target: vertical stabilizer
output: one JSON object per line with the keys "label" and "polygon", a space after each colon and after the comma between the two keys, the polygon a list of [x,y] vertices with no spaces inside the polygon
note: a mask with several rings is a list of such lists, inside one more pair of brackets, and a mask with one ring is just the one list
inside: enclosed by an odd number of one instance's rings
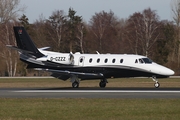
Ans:
{"label": "vertical stabilizer", "polygon": [[38,58],[41,57],[45,56],[38,50],[33,42],[24,28],[25,27],[21,27],[17,26],[15,28],[14,26],[14,31],[15,35],[18,48],[22,50],[23,51],[27,51],[28,53],[29,54],[34,56]]}

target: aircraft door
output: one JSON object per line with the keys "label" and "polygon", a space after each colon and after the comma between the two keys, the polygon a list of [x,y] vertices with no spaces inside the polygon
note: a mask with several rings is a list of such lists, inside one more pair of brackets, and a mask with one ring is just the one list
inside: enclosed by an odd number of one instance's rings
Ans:
{"label": "aircraft door", "polygon": [[82,56],[79,58],[79,66],[84,66],[84,62],[85,58],[86,57]]}

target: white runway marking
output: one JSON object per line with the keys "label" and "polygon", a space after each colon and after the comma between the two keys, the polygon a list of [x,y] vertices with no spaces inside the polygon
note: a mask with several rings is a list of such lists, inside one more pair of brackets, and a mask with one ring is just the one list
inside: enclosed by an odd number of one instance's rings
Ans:
{"label": "white runway marking", "polygon": [[26,93],[180,93],[180,91],[174,90],[175,91],[170,90],[172,91],[163,90],[165,91],[156,90],[158,91],[152,90],[19,90],[17,91],[13,91],[11,92]]}

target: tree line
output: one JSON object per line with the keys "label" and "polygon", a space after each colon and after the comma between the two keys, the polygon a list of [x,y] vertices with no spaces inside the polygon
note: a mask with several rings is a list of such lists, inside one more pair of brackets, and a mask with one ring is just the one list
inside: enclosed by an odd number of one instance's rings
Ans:
{"label": "tree line", "polygon": [[180,0],[172,1],[172,5],[173,21],[161,20],[157,13],[157,11],[150,8],[145,9],[140,12],[135,12],[126,19],[119,18],[115,15],[113,11],[101,11],[94,14],[91,18],[88,23],[83,21],[83,16],[76,15],[77,11],[70,7],[67,15],[63,10],[57,10],[53,11],[51,15],[46,19],[41,15],[35,22],[30,24],[28,18],[24,13],[21,17],[17,17],[19,11],[24,11],[26,7],[19,6],[20,0],[0,0],[0,59],[1,64],[0,71],[0,76],[15,76],[38,75],[45,75],[45,73],[40,73],[29,70],[26,70],[26,64],[25,64],[18,60],[19,57],[17,52],[7,48],[6,45],[16,45],[13,30],[13,26],[23,26],[27,31],[32,39],[35,43],[38,48],[42,47],[49,46],[52,51],[63,52],[70,53],[68,52],[95,53],[97,51],[102,54],[110,53],[115,54],[137,54],[146,56],[152,59],[153,61],[171,68],[176,71],[176,75],[179,75],[180,59],[180,13]]}

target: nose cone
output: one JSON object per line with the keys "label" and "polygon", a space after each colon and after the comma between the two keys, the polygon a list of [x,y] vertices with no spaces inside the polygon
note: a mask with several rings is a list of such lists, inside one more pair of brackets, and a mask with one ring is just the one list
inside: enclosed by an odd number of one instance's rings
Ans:
{"label": "nose cone", "polygon": [[165,75],[168,76],[174,75],[174,71],[168,68],[164,68],[161,72],[163,72],[161,73]]}
{"label": "nose cone", "polygon": [[167,74],[169,74],[169,76],[174,75],[175,72],[173,70],[169,69],[167,70]]}
{"label": "nose cone", "polygon": [[[161,75],[167,76],[171,76],[174,75],[175,72],[172,70],[166,67],[161,65],[155,64],[154,69],[155,71]],[[155,66],[156,66],[156,67],[155,68]]]}
{"label": "nose cone", "polygon": [[166,72],[167,76],[168,74],[169,76],[174,75],[174,71],[168,68],[167,68]]}

